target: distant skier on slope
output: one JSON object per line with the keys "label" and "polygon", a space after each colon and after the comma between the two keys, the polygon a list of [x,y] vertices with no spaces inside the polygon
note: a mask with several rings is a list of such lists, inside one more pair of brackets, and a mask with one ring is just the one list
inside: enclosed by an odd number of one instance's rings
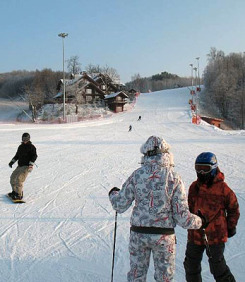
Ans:
{"label": "distant skier on slope", "polygon": [[138,119],[139,122],[141,120],[141,116],[139,116]]}
{"label": "distant skier on slope", "polygon": [[129,128],[128,132],[129,130],[129,132],[132,131],[132,125],[130,125]]}
{"label": "distant skier on slope", "polygon": [[25,132],[22,136],[22,142],[19,146],[15,155],[9,164],[9,167],[13,168],[12,167],[15,162],[18,161],[18,165],[11,175],[10,179],[10,183],[12,187],[12,192],[7,195],[12,198],[14,200],[21,200],[23,197],[23,184],[26,179],[27,175],[32,171],[35,160],[36,161],[37,157],[36,148],[32,143],[30,140],[30,134]]}
{"label": "distant skier on slope", "polygon": [[235,279],[226,263],[224,258],[225,242],[227,241],[227,237],[230,238],[236,234],[236,226],[240,215],[238,202],[235,194],[224,181],[224,174],[220,172],[215,154],[208,152],[202,152],[196,159],[195,164],[195,168],[197,175],[197,180],[192,183],[189,189],[188,200],[190,211],[195,213],[199,210],[204,213],[209,223],[208,227],[204,231],[197,230],[188,230],[188,240],[184,264],[187,282],[202,282],[201,271],[201,263],[205,246],[205,242],[203,236],[205,231],[208,242],[208,249],[210,250],[209,259],[210,270],[214,277],[215,281],[224,281],[235,282]]}
{"label": "distant skier on slope", "polygon": [[142,160],[142,166],[133,172],[123,185],[121,190],[116,187],[112,188],[109,193],[109,198],[113,207],[117,212],[122,213],[126,211],[135,200],[135,204],[131,216],[131,226],[129,247],[130,257],[130,270],[127,276],[127,281],[138,281],[145,282],[147,277],[147,272],[149,267],[151,251],[153,256],[155,270],[154,277],[156,281],[173,281],[175,270],[176,240],[174,228],[177,224],[186,229],[192,228],[197,229],[203,228],[206,224],[205,217],[202,218],[189,212],[187,200],[185,192],[185,188],[180,176],[173,171],[173,155],[169,152],[170,146],[161,138],[152,135],[141,148],[140,151],[143,155]]}

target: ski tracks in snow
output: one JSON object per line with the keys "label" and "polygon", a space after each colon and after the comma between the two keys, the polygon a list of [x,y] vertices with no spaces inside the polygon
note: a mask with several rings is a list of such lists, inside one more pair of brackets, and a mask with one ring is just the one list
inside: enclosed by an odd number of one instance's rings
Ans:
{"label": "ski tracks in snow", "polygon": [[[244,212],[243,172],[244,160],[238,157],[236,146],[243,148],[244,136],[236,136],[233,142],[233,136],[227,136],[204,124],[199,127],[191,123],[188,107],[188,95],[182,95],[183,89],[168,92],[143,94],[132,111],[111,116],[112,122],[99,126],[62,125],[42,128],[31,126],[31,135],[38,139],[39,169],[35,169],[27,180],[24,191],[28,203],[16,206],[3,200],[0,234],[1,280],[13,282],[95,282],[106,282],[110,280],[115,215],[108,198],[108,191],[115,186],[121,188],[122,184],[139,165],[141,155],[139,151],[141,145],[152,134],[160,135],[171,144],[176,163],[176,171],[182,175],[188,186],[195,177],[193,165],[196,156],[201,151],[215,149],[222,169],[237,193],[241,206],[241,213]],[[130,208],[125,214],[118,216],[118,225],[115,268],[115,282],[125,282],[129,264],[128,244]],[[244,226],[241,219],[238,235],[230,241],[230,245],[227,249],[227,259],[233,268],[239,265],[235,270],[239,277],[243,277],[241,261],[244,256],[242,247]],[[182,266],[186,236],[177,229],[178,247],[183,249],[178,253],[176,281],[182,282],[184,270]],[[205,281],[211,281],[207,264],[204,260]],[[10,136],[9,129],[0,131],[4,139]],[[151,263],[149,273],[152,278],[154,270]],[[182,93],[176,95],[176,100],[172,99],[174,91]],[[3,160],[7,164],[7,157],[0,155]],[[132,123],[132,131],[128,133],[128,127]],[[3,188],[7,181],[5,177],[2,182]],[[137,122],[139,114],[143,118]],[[22,126],[19,131],[27,128]],[[244,155],[244,149],[239,154]],[[15,128],[12,135],[16,135]]]}

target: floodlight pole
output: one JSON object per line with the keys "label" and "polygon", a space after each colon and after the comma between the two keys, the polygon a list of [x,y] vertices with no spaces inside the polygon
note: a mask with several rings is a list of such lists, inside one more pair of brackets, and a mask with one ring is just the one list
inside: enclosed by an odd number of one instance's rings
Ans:
{"label": "floodlight pole", "polygon": [[190,64],[191,68],[191,90],[192,100],[192,104],[193,102],[193,64]]}
{"label": "floodlight pole", "polygon": [[68,33],[61,33],[57,35],[62,38],[63,54],[63,120],[64,122],[66,117],[65,106],[65,98],[66,100],[65,93],[65,76],[64,63],[65,61],[64,56],[65,58],[64,53],[65,53],[64,50],[64,39],[67,35],[68,37]]}
{"label": "floodlight pole", "polygon": [[199,67],[199,61],[200,57],[196,57],[197,63],[198,77],[199,90],[200,92],[200,80]]}
{"label": "floodlight pole", "polygon": [[[197,90],[197,83],[198,85],[197,80],[197,67],[193,68],[193,69],[195,72],[195,84]],[[196,118],[197,116],[197,97],[198,93],[197,95],[198,91],[196,91],[196,98],[195,96],[196,104],[195,102],[196,110]]]}

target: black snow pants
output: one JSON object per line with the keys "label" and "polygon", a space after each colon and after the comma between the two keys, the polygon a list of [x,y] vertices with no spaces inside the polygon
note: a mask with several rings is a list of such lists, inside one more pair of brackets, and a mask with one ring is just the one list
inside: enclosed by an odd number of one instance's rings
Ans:
{"label": "black snow pants", "polygon": [[[209,262],[210,270],[216,282],[234,282],[236,281],[229,268],[226,263],[224,256],[225,244],[221,242],[220,244],[210,245],[210,251],[213,258],[209,258]],[[201,263],[205,246],[203,245],[197,245],[191,242],[188,242],[187,245],[185,257],[184,265],[186,276],[186,282],[202,282],[201,271]]]}

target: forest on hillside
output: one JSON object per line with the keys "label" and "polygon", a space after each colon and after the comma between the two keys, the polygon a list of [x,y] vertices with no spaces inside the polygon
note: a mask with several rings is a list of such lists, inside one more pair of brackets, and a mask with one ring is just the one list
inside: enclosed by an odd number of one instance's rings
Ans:
{"label": "forest on hillside", "polygon": [[221,118],[225,119],[231,122],[234,128],[245,129],[244,125],[245,111],[245,53],[231,53],[227,55],[222,51],[212,47],[208,56],[208,63],[204,71],[203,80],[205,88],[202,99],[206,105],[215,105],[219,113]]}
{"label": "forest on hillside", "polygon": [[30,71],[22,70],[14,71],[7,73],[0,74],[0,97],[8,99],[19,98],[24,98],[24,96],[29,95],[34,96],[38,98],[42,104],[46,101],[51,100],[57,92],[57,85],[58,81],[62,78],[63,73],[60,71],[53,71],[50,69],[44,69],[42,70]]}
{"label": "forest on hillside", "polygon": [[[57,94],[57,86],[59,82],[63,77],[63,71],[54,71],[50,69],[46,68],[42,70],[32,71],[20,70],[0,74],[0,98],[20,98],[25,99],[29,101],[34,99],[39,102],[37,103],[42,105],[49,102],[53,101],[53,97]],[[100,73],[107,74],[114,81],[119,81],[120,77],[116,69],[108,66],[109,65],[103,66],[90,64],[85,67],[86,73],[90,75],[96,73]],[[81,72],[81,64],[78,56],[71,56],[66,62],[67,66],[67,70],[65,73],[65,79],[70,79],[73,75]]]}
{"label": "forest on hillside", "polygon": [[[233,128],[245,129],[244,121],[245,117],[245,53],[231,53],[227,55],[222,51],[212,47],[208,56],[208,62],[200,82],[205,85],[202,94],[201,101],[207,109],[214,105],[218,116],[232,123]],[[63,72],[59,71],[53,71],[50,69],[42,69],[44,70],[28,71],[22,70],[5,73],[0,74],[0,97],[8,99],[19,98],[28,101],[31,106],[33,99],[40,107],[44,104],[53,103],[53,97],[57,94],[57,85],[60,79],[63,78]],[[142,93],[175,88],[189,86],[196,81],[194,77],[183,77],[163,71],[150,77],[142,77],[139,73],[132,76],[130,81],[125,84],[127,89],[134,89]],[[99,72],[107,74],[115,81],[120,82],[120,76],[116,69],[108,66],[102,67],[98,65],[90,65],[85,68],[88,74]],[[67,67],[66,78],[69,78],[72,73],[80,71],[80,64],[77,56],[73,56],[67,62]]]}
{"label": "forest on hillside", "polygon": [[171,89],[181,87],[190,86],[191,84],[191,77],[179,77],[178,75],[169,73],[165,71],[164,71],[159,74],[152,75],[151,77],[143,77],[142,78],[140,74],[134,74],[136,75],[132,76],[131,81],[126,83],[126,87],[129,89],[132,88],[137,90],[138,91],[143,93],[157,91],[167,89]]}
{"label": "forest on hillside", "polygon": [[[24,99],[30,102],[35,100],[35,104],[42,105],[53,101],[53,97],[57,94],[57,87],[59,80],[63,78],[63,72],[59,71],[53,71],[50,69],[45,69],[41,70],[31,71],[22,70],[14,71],[7,73],[0,74],[0,97],[10,99],[17,98]],[[139,74],[135,74],[131,79],[131,81],[125,84],[127,89],[134,89],[140,92],[148,92],[187,86],[191,84],[191,78],[180,77],[175,74],[172,74],[165,71],[159,74],[155,74],[148,78],[142,78]],[[120,81],[120,76],[115,68],[107,66],[101,67],[103,66],[89,64],[85,69],[88,74],[101,73],[109,75],[110,78],[118,84]],[[65,78],[70,78],[71,74],[77,73],[82,70],[79,67],[79,63],[76,56],[72,56],[68,63],[68,70],[65,74]]]}

